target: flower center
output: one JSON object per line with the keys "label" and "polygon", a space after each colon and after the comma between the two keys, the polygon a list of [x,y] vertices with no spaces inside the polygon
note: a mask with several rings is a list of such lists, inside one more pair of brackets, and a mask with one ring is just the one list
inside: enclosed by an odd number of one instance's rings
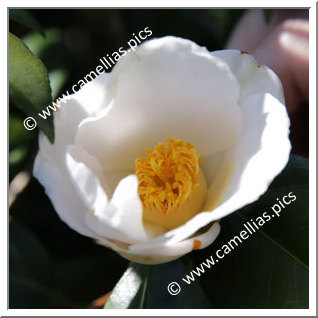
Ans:
{"label": "flower center", "polygon": [[145,221],[159,225],[169,229],[173,228],[182,224],[189,220],[192,216],[199,212],[205,198],[206,190],[206,183],[199,166],[202,161],[198,156],[195,147],[191,144],[179,139],[167,138],[167,146],[161,143],[154,147],[153,151],[146,149],[146,158],[142,157],[135,160],[135,171],[139,181],[139,185],[138,189],[140,198],[143,204],[144,212],[143,216]]}

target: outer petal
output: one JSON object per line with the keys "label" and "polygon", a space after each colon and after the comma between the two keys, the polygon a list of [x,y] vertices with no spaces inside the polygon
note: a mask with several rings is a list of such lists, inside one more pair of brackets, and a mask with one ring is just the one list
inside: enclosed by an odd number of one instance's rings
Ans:
{"label": "outer petal", "polygon": [[54,207],[60,218],[74,230],[83,235],[94,238],[98,238],[94,232],[86,225],[83,218],[87,211],[70,181],[66,176],[66,171],[62,172],[56,165],[49,162],[42,157],[40,153],[36,157],[34,164],[33,172],[37,179],[43,186]]}
{"label": "outer petal", "polygon": [[240,98],[241,102],[245,98],[251,95],[261,93],[268,93],[275,97],[284,105],[284,101],[283,88],[280,80],[274,72],[266,66],[259,66],[257,62],[253,56],[244,52],[237,50],[224,50],[220,51],[213,51],[211,54],[223,60],[229,66],[240,86]]}
{"label": "outer petal", "polygon": [[206,247],[210,245],[217,237],[220,232],[220,225],[216,221],[210,228],[210,229],[203,234],[192,237],[177,243],[169,244],[163,244],[159,246],[154,249],[152,246],[132,245],[125,249],[121,249],[115,248],[119,254],[129,260],[140,263],[147,264],[158,264],[168,262],[178,258],[196,249],[201,249]]}
{"label": "outer petal", "polygon": [[44,135],[40,133],[39,142],[39,153],[49,161],[55,164],[59,165],[60,159],[65,157],[66,146],[74,143],[76,133],[81,122],[88,117],[92,117],[100,115],[102,109],[105,113],[107,110],[108,100],[106,92],[107,92],[106,87],[108,80],[108,74],[103,74],[83,87],[80,91],[64,99],[59,110],[54,115],[55,139],[53,146]]}
{"label": "outer petal", "polygon": [[202,156],[213,154],[230,149],[238,139],[242,130],[242,114],[237,102],[239,98],[239,89],[238,84],[225,62],[209,53],[206,49],[198,46],[190,41],[173,37],[167,37],[147,42],[138,48],[136,52],[132,52],[120,60],[111,74],[108,88],[112,97],[111,108],[107,114],[100,118],[87,121],[81,125],[77,136],[76,143],[98,158],[106,171],[125,168],[134,169],[134,159],[143,155],[146,147],[150,148],[170,137],[181,138],[194,144]]}
{"label": "outer petal", "polygon": [[[228,176],[227,180],[227,184],[222,194],[217,198],[212,198],[212,206],[224,205],[231,206],[235,206],[236,210],[256,200],[265,192],[272,181],[283,169],[288,161],[291,145],[288,137],[289,133],[289,120],[285,106],[271,95],[267,94],[257,94],[248,97],[242,103],[242,108],[244,112],[247,128],[237,146],[227,153],[224,159],[223,164],[212,188],[220,185],[222,175]],[[261,110],[254,105],[264,104]],[[224,213],[218,212],[214,210],[223,217]],[[208,209],[211,202],[207,202]],[[212,193],[216,189],[210,189]]]}
{"label": "outer petal", "polygon": [[[108,203],[108,199],[106,193],[101,184],[102,173],[97,174],[93,174],[91,170],[87,167],[92,167],[96,163],[95,170],[99,170],[98,163],[93,161],[95,158],[86,153],[80,149],[73,146],[69,146],[66,154],[66,158],[67,172],[73,188],[77,191],[82,201],[89,212],[93,214],[102,210]],[[95,175],[100,175],[99,180]]]}
{"label": "outer petal", "polygon": [[[93,116],[97,115],[99,109],[107,107],[106,100],[107,102],[105,86],[107,82],[107,75],[104,74],[81,89],[81,92],[70,96],[66,103],[61,103],[61,107],[58,112],[54,114],[55,136],[55,141],[52,145],[45,136],[41,133],[39,137],[39,151],[35,160],[33,170],[34,175],[44,187],[56,211],[62,220],[68,224],[71,228],[86,236],[97,238],[95,233],[85,224],[84,217],[87,212],[86,208],[80,199],[72,184],[67,172],[66,161],[66,149],[68,145],[74,143],[76,133],[80,122],[88,116]],[[86,96],[91,96],[91,102],[96,107],[90,107]]]}

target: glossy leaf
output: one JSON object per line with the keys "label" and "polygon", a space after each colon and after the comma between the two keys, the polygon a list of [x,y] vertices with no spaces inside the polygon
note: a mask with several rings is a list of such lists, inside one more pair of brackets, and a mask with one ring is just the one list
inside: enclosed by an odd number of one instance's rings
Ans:
{"label": "glossy leaf", "polygon": [[10,241],[9,250],[9,262],[10,266],[9,279],[9,308],[72,308],[76,306],[65,298],[58,290],[55,285],[55,272],[52,260],[43,245],[26,227],[14,221],[10,221],[9,234]]}
{"label": "glossy leaf", "polygon": [[[209,301],[201,287],[197,282],[195,282],[189,286],[182,285],[182,279],[192,267],[192,262],[188,255],[187,255],[182,258],[175,261],[154,266],[152,276],[150,302],[150,308],[166,309],[164,308],[173,309],[177,308],[184,309],[201,309],[214,308],[212,303]],[[181,287],[180,292],[176,295],[171,295],[168,291],[168,285],[173,282],[178,283]]]}
{"label": "glossy leaf", "polygon": [[52,94],[53,100],[59,97],[66,82],[69,76],[67,69],[66,71],[68,58],[67,52],[67,48],[65,42],[65,37],[60,29],[54,28],[47,28],[44,30],[45,34],[45,39],[37,33],[31,33],[23,37],[23,41],[28,47],[37,57],[41,59],[46,66],[48,70],[50,82],[52,90]]}
{"label": "glossy leaf", "polygon": [[53,120],[53,116],[44,119],[37,115],[40,112],[51,103],[51,90],[47,70],[43,64],[26,46],[19,38],[10,33],[9,36],[9,86],[10,100],[28,116],[30,116],[34,118],[39,126],[52,142],[54,139]]}
{"label": "glossy leaf", "polygon": [[[308,267],[308,167],[308,160],[298,157],[292,156],[287,167],[280,176],[278,176],[268,191],[257,202],[242,209],[221,220],[221,234],[212,246],[202,251],[192,253],[197,267],[210,256],[216,257],[216,251],[226,245],[234,236],[239,235],[240,231],[245,230],[244,224],[249,221],[250,224],[266,211],[272,218],[268,221],[222,259],[219,259],[217,264],[210,268],[200,277],[196,277],[211,301],[218,308],[308,308],[308,282],[309,278]],[[296,200],[288,205],[283,203],[282,198],[291,192],[296,196]],[[271,208],[279,201],[285,206],[277,216]],[[277,205],[274,209],[278,210]]]}

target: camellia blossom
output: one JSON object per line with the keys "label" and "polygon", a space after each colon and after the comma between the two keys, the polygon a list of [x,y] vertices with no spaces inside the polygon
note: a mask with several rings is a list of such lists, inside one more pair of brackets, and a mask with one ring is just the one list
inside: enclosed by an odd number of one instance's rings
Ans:
{"label": "camellia blossom", "polygon": [[125,258],[141,263],[152,264],[167,262],[196,249],[203,249],[214,241],[220,230],[219,219],[258,199],[287,164],[290,152],[289,121],[285,107],[282,85],[277,76],[267,66],[259,66],[251,55],[235,50],[227,50],[212,52],[188,40],[169,36],[144,42],[137,50],[121,58],[111,73],[103,73],[72,96],[55,115],[55,141],[52,145],[42,133],[39,138],[39,151],[34,164],[34,174],[44,187],[61,219],[73,229],[116,251]]}

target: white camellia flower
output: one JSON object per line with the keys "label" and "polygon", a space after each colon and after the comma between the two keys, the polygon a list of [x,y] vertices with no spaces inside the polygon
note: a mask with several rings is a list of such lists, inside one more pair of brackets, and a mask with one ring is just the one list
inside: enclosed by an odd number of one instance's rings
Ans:
{"label": "white camellia flower", "polygon": [[98,243],[111,248],[127,259],[140,263],[153,264],[166,262],[178,258],[194,249],[203,249],[214,241],[220,230],[218,220],[256,200],[265,192],[272,181],[282,170],[288,161],[290,149],[289,134],[289,121],[284,104],[283,89],[279,79],[268,67],[258,65],[252,56],[236,50],[228,50],[212,52],[188,40],[170,36],[145,42],[137,50],[122,57],[111,73],[104,73],[84,87],[64,104],[54,118],[56,142],[52,145],[42,133],[39,139],[39,151],[34,164],[34,174],[44,187],[61,219],[81,234],[95,239]]}

